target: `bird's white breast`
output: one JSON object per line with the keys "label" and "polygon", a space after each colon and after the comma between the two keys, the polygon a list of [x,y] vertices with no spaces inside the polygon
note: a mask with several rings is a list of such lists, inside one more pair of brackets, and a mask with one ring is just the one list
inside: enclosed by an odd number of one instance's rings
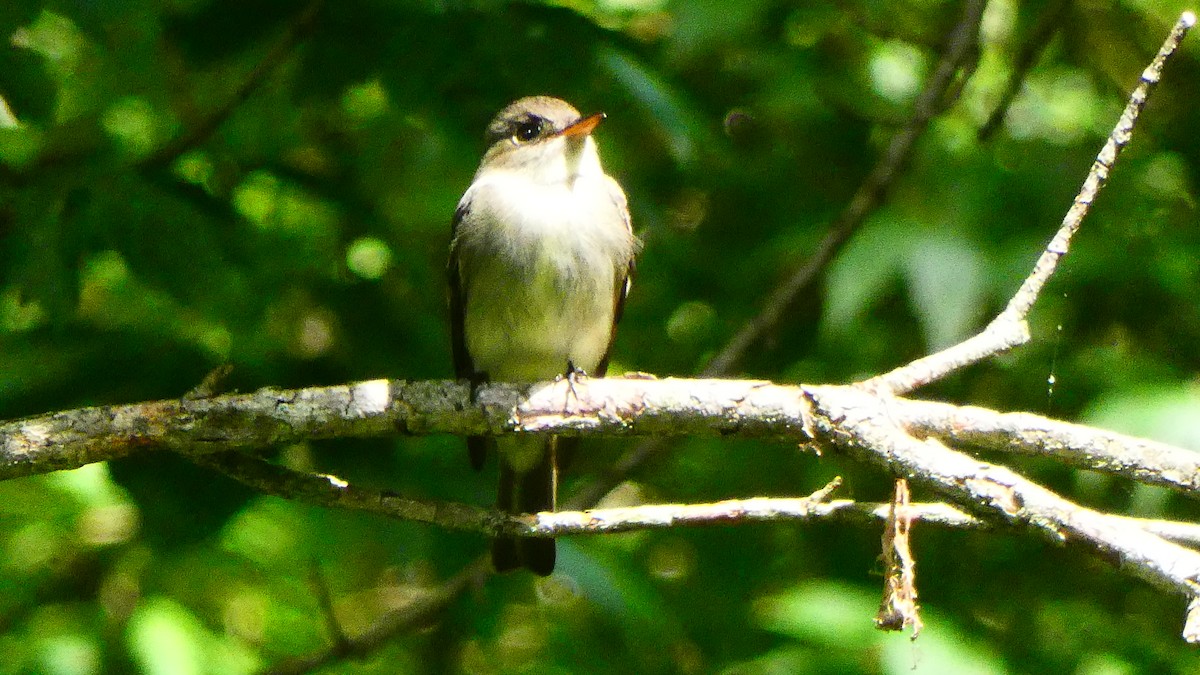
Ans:
{"label": "bird's white breast", "polygon": [[464,329],[467,349],[477,370],[485,372],[493,380],[527,381],[554,377],[566,371],[568,361],[587,371],[593,370],[604,356],[611,337],[617,283],[624,283],[624,271],[633,255],[634,241],[629,231],[622,199],[614,199],[615,184],[606,175],[580,176],[572,182],[538,183],[516,172],[496,171],[478,177],[463,200],[470,205],[471,228],[460,227],[459,246],[460,268],[466,300]]}

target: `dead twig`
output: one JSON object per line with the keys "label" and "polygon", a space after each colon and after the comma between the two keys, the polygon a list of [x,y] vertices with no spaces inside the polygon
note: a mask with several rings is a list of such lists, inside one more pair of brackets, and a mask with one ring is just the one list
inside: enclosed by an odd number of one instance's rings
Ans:
{"label": "dead twig", "polygon": [[1048,244],[1029,275],[1001,313],[980,333],[956,345],[865,381],[862,386],[879,391],[903,394],[940,379],[963,368],[1026,343],[1030,339],[1027,317],[1042,289],[1057,269],[1058,263],[1068,250],[1071,239],[1078,230],[1098,195],[1105,185],[1117,159],[1131,139],[1134,126],[1152,91],[1160,80],[1165,66],[1195,22],[1195,14],[1184,11],[1152,61],[1143,72],[1112,132],[1097,156],[1082,186],[1056,234]]}

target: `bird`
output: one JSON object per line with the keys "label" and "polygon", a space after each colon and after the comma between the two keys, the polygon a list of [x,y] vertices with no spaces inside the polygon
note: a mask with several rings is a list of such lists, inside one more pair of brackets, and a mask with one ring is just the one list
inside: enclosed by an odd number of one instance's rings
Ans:
{"label": "bird", "polygon": [[[602,113],[584,116],[568,102],[551,96],[528,96],[507,105],[487,124],[487,149],[453,216],[448,265],[452,352],[456,377],[477,387],[488,381],[531,382],[581,375],[604,376],[641,244],[633,233],[625,191],[603,169],[593,131],[606,116]],[[509,435],[501,438],[478,436],[466,439],[472,467],[481,469],[490,448],[497,448],[500,459],[497,507],[506,513],[533,513],[556,510],[559,455],[578,442],[578,438]],[[501,537],[492,541],[492,562],[499,573],[524,568],[542,577],[553,573],[556,555],[554,539]]]}

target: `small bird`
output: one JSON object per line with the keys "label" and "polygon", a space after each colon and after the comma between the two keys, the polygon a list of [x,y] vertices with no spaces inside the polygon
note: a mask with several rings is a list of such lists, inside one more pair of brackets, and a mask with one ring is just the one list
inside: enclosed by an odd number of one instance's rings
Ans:
{"label": "small bird", "polygon": [[[639,243],[632,232],[626,197],[618,183],[604,172],[592,133],[605,114],[583,115],[562,99],[534,95],[517,100],[500,111],[486,128],[487,152],[454,214],[448,266],[453,354],[456,376],[477,385],[487,381],[532,382],[581,373],[603,377],[627,292]],[[534,513],[556,509],[557,455],[579,439],[508,436],[504,438],[470,437],[467,442],[472,466],[482,468],[489,446],[496,446],[501,457],[497,507],[508,513]],[[494,539],[491,552],[495,569],[502,572],[523,567],[543,576],[553,573],[556,545],[551,538]]]}

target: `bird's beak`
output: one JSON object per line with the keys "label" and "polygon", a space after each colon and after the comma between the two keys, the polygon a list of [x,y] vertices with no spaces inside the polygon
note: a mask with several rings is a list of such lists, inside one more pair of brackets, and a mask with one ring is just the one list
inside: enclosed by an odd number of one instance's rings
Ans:
{"label": "bird's beak", "polygon": [[606,117],[605,113],[597,113],[592,115],[579,119],[563,129],[558,135],[571,137],[578,136],[588,136],[600,122]]}

